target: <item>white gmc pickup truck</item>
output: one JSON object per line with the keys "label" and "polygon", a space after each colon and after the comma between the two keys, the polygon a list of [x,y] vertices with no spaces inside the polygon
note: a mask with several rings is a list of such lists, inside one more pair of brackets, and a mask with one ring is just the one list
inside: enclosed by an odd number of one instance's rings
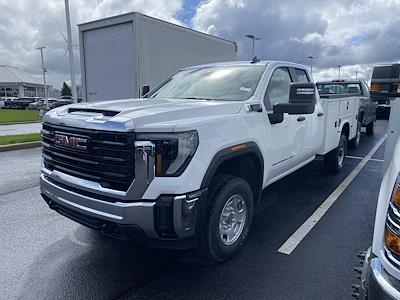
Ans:
{"label": "white gmc pickup truck", "polygon": [[326,167],[335,173],[342,168],[348,142],[358,138],[357,125],[360,98],[354,97],[321,100],[306,66],[285,62],[254,60],[250,62],[219,63],[192,67],[180,71],[148,93],[145,98],[73,105],[50,110],[43,118],[43,164],[40,183],[42,196],[51,208],[71,219],[113,237],[133,240],[157,247],[182,248],[195,247],[202,256],[215,261],[225,261],[238,252],[248,237],[255,206],[260,202],[262,189],[314,160],[317,155],[324,155]]}

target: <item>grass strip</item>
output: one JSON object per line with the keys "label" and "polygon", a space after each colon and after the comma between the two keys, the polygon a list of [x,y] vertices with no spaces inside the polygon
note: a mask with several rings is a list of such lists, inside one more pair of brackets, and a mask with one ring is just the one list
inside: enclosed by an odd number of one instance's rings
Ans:
{"label": "grass strip", "polygon": [[12,135],[3,136],[0,136],[0,145],[6,145],[19,143],[28,142],[39,141],[41,140],[41,136],[40,133],[34,133],[30,134]]}
{"label": "grass strip", "polygon": [[0,124],[20,123],[27,122],[36,122],[34,121],[40,122],[41,118],[36,110],[27,110],[7,109],[0,109]]}

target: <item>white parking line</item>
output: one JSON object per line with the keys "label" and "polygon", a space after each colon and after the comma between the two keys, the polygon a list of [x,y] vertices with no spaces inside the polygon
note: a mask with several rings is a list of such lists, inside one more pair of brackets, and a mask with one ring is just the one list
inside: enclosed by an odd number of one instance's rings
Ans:
{"label": "white parking line", "polygon": [[289,238],[277,251],[284,254],[290,255],[292,252],[300,243],[317,223],[324,215],[332,205],[346,189],[376,152],[386,139],[386,134],[370,151],[360,162],[356,167],[336,189],[329,196],[318,208]]}
{"label": "white parking line", "polygon": [[[346,155],[346,158],[353,159],[361,160],[364,158],[362,157],[352,156]],[[370,161],[382,162],[384,161],[383,159],[379,159],[371,158]]]}

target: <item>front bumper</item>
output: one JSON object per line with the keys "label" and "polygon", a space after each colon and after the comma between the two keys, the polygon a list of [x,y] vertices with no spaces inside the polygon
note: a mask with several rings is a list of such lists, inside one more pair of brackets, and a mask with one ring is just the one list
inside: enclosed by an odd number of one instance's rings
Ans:
{"label": "front bumper", "polygon": [[370,249],[367,251],[367,255],[365,259],[363,271],[361,279],[360,299],[377,300],[396,299],[400,299],[400,281],[391,275],[386,271],[382,265],[379,257],[372,257]]}
{"label": "front bumper", "polygon": [[61,214],[85,226],[101,231],[105,234],[119,239],[128,240],[158,247],[173,248],[190,248],[195,246],[195,232],[198,201],[205,196],[206,190],[198,191],[184,195],[163,195],[158,200],[146,201],[142,200],[127,202],[112,198],[105,200],[103,196],[100,200],[97,194],[79,190],[56,181],[42,173],[40,177],[40,185],[42,196],[49,206]]}

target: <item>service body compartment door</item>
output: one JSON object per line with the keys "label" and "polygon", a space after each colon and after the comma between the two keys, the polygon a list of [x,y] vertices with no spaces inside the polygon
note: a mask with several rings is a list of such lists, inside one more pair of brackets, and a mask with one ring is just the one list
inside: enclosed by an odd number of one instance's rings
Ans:
{"label": "service body compartment door", "polygon": [[137,62],[134,58],[134,45],[135,43],[133,31],[133,22],[125,22],[127,23],[118,24],[86,31],[84,33],[83,39],[85,72],[84,77],[86,89],[86,97],[87,101],[96,101],[114,99],[121,99],[132,98],[137,96],[136,78]]}
{"label": "service body compartment door", "polygon": [[318,154],[325,154],[337,147],[338,143],[338,128],[339,124],[340,104],[338,101],[333,101],[325,98],[322,102],[324,112],[325,120],[324,125],[323,142],[320,150]]}

